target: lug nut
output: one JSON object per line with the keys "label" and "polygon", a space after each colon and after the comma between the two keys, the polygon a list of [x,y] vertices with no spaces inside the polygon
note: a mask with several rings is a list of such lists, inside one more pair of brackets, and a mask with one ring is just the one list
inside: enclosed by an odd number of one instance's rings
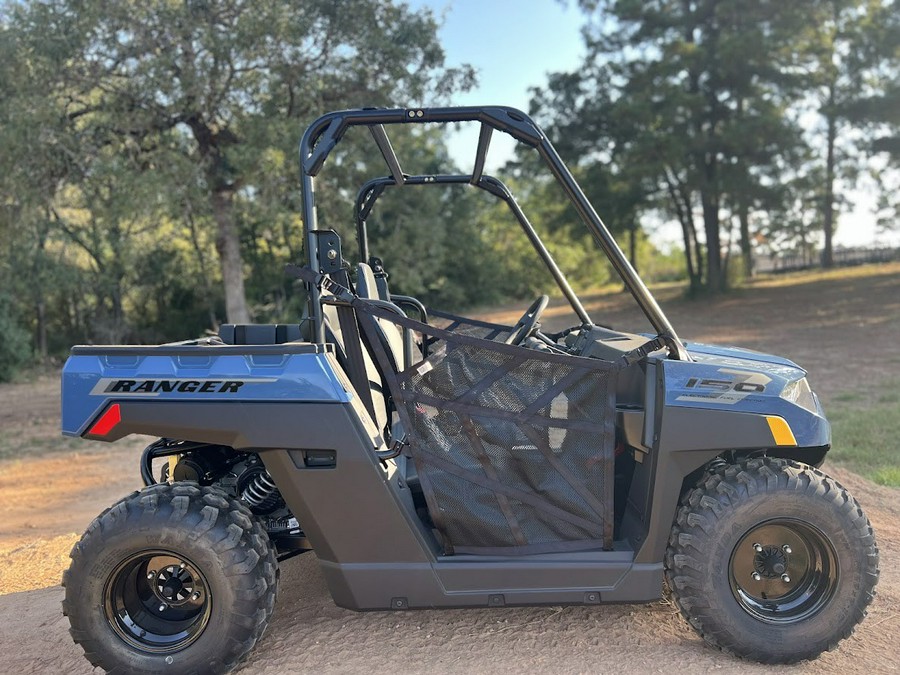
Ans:
{"label": "lug nut", "polygon": [[754,580],[756,581],[760,581],[761,579],[761,575],[757,572],[754,571],[751,575]]}
{"label": "lug nut", "polygon": [[763,548],[762,547],[759,543],[754,543],[752,546],[755,551],[758,552],[762,552]]}
{"label": "lug nut", "polygon": [[791,554],[792,552],[792,550],[790,546],[786,544],[782,546],[784,553]]}
{"label": "lug nut", "polygon": [[788,574],[786,573],[784,574],[782,574],[781,578],[784,583],[790,583],[791,580]]}

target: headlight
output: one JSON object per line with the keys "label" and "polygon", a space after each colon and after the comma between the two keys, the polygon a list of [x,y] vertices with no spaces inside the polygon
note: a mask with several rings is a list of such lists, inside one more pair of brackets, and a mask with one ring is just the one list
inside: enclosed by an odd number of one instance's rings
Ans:
{"label": "headlight", "polygon": [[805,377],[798,380],[791,382],[785,386],[780,396],[785,399],[813,413],[818,413],[816,401],[806,378]]}

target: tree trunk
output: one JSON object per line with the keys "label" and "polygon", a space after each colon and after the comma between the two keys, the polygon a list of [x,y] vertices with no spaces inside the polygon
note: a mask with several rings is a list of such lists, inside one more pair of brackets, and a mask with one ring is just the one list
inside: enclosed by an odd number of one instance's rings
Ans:
{"label": "tree trunk", "polygon": [[824,201],[823,227],[824,233],[824,248],[822,256],[822,266],[829,269],[834,266],[833,251],[834,206],[835,158],[835,145],[837,129],[837,120],[833,109],[834,95],[834,88],[832,87],[829,94],[829,107],[827,119],[827,142],[826,179]]}
{"label": "tree trunk", "polygon": [[227,322],[237,324],[250,323],[251,319],[246,300],[243,273],[243,262],[238,229],[234,221],[234,207],[233,198],[237,183],[224,156],[224,147],[238,142],[234,134],[228,129],[216,133],[198,113],[187,118],[185,122],[191,129],[201,155],[207,163],[207,179],[210,189],[212,212],[217,226],[216,247],[219,258],[224,290]]}
{"label": "tree trunk", "polygon": [[[704,278],[703,271],[704,265],[703,248],[697,236],[693,216],[689,210],[688,212],[690,215],[686,225],[689,231],[689,235],[693,244],[695,252],[695,261],[697,273],[696,285],[694,290],[699,292],[703,288]],[[690,200],[686,198],[688,205]]]}
{"label": "tree trunk", "polygon": [[36,330],[35,337],[38,356],[42,364],[46,364],[48,359],[48,352],[46,310],[46,304],[44,290],[46,281],[43,274],[45,263],[46,242],[50,227],[50,216],[48,213],[43,225],[38,231],[37,250],[32,268],[32,280],[35,293],[35,308]]}
{"label": "tree trunk", "polygon": [[125,322],[122,283],[122,275],[117,275],[116,280],[113,286],[111,296],[112,315],[111,324],[108,330],[110,331],[110,344],[120,344],[124,342],[127,335],[128,329]]}
{"label": "tree trunk", "polygon": [[682,185],[681,188],[681,197],[683,205],[683,213],[685,214],[682,224],[683,234],[685,238],[686,246],[691,246],[693,250],[695,273],[691,280],[691,288],[692,292],[698,292],[702,290],[704,279],[703,269],[704,263],[703,248],[697,236],[694,220],[691,195]]}
{"label": "tree trunk", "polygon": [[717,200],[708,188],[701,191],[701,200],[707,249],[707,288],[712,293],[719,293],[725,289],[725,285],[722,272],[720,232]]}
{"label": "tree trunk", "polygon": [[[747,194],[749,187],[749,172],[746,166],[746,160],[745,156],[739,156],[738,161],[741,169],[742,183],[738,188],[738,194],[736,195],[740,238],[739,243],[742,261],[742,270],[744,279],[750,279],[753,274],[753,258],[752,245],[750,240],[749,219],[749,205]],[[741,125],[745,124],[745,100],[742,95],[737,102],[736,111],[737,121]],[[737,17],[738,28],[742,25],[740,13]]]}
{"label": "tree trunk", "polygon": [[636,273],[638,270],[636,247],[637,248],[636,240],[637,226],[636,220],[632,218],[629,225],[629,260]]}
{"label": "tree trunk", "polygon": [[674,209],[682,229],[684,245],[686,268],[689,280],[689,290],[692,295],[701,289],[702,281],[700,269],[703,259],[697,258],[695,262],[695,253],[699,255],[689,204],[689,200],[685,200],[680,192],[680,186],[676,187],[675,180],[667,170],[665,174],[667,189]]}
{"label": "tree trunk", "polygon": [[208,272],[207,260],[202,248],[197,230],[196,223],[188,207],[185,211],[185,220],[188,225],[192,244],[201,273],[203,298],[207,308],[208,316],[211,330],[215,332],[219,329],[220,322],[216,314],[216,306],[215,297]]}
{"label": "tree trunk", "polygon": [[36,318],[36,338],[38,355],[42,364],[46,364],[48,357],[47,328],[46,315],[45,310],[47,310],[42,296],[36,304],[35,308]]}
{"label": "tree trunk", "polygon": [[749,208],[745,198],[741,198],[738,209],[739,213],[740,235],[740,245],[742,258],[743,274],[745,279],[750,279],[753,275],[753,263],[752,244],[750,239],[749,220]]}
{"label": "tree trunk", "polygon": [[212,192],[212,208],[217,227],[216,249],[219,255],[225,298],[227,319],[229,323],[245,324],[251,321],[246,301],[243,273],[243,263],[238,230],[234,221],[233,202],[233,192],[229,189],[223,189]]}

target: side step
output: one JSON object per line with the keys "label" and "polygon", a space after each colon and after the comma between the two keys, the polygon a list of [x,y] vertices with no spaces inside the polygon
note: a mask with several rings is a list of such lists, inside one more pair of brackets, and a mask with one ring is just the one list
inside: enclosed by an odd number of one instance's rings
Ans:
{"label": "side step", "polygon": [[523,557],[452,556],[439,558],[437,563],[339,564],[321,560],[322,569],[336,604],[355,610],[375,610],[425,608],[491,607],[520,605],[597,604],[611,602],[651,602],[662,596],[663,564],[634,564],[632,550],[616,550],[568,554],[551,554]]}

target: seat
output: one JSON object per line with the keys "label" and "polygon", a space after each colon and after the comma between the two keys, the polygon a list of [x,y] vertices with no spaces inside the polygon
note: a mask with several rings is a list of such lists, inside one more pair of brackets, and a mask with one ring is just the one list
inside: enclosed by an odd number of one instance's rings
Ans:
{"label": "seat", "polygon": [[[381,297],[373,270],[367,263],[361,262],[357,267],[356,293],[361,298],[375,300],[391,301],[388,298]],[[400,370],[406,366],[406,360],[404,356],[404,340],[401,330],[394,323],[381,319],[376,319],[385,336],[396,365]]]}
{"label": "seat", "polygon": [[[383,432],[389,421],[386,391],[380,372],[367,349],[363,348],[362,352],[375,414],[375,422],[379,430]],[[404,367],[404,339],[399,328],[391,322],[379,319],[378,322],[385,336],[395,363],[400,370]],[[346,359],[346,347],[338,316],[337,308],[333,305],[323,304],[323,313],[327,337],[341,349],[343,359]],[[368,264],[360,263],[357,269],[356,293],[360,298],[376,300],[380,300],[373,271]]]}
{"label": "seat", "polygon": [[388,275],[385,270],[383,265],[383,261],[379,258],[373,256],[369,258],[369,263],[364,263],[372,274],[370,277],[367,273],[366,278],[367,283],[373,282],[375,290],[379,299],[387,301],[393,301],[387,284]]}

